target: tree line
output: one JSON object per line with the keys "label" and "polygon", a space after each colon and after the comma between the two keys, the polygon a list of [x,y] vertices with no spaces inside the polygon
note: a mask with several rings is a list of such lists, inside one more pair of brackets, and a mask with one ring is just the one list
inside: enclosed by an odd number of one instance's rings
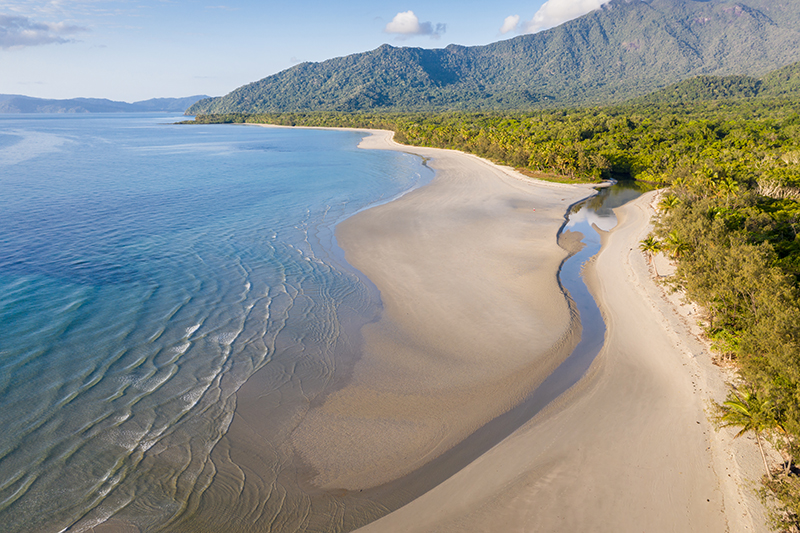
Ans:
{"label": "tree line", "polygon": [[755,431],[758,439],[769,437],[784,456],[784,467],[776,470],[768,465],[761,495],[772,503],[775,527],[796,532],[800,521],[800,479],[793,467],[800,453],[800,112],[791,101],[744,100],[687,104],[649,103],[623,106],[529,112],[453,113],[297,113],[197,116],[196,123],[247,122],[289,125],[388,129],[395,132],[395,139],[404,144],[456,149],[481,156],[537,177],[589,182],[610,178],[643,180],[665,187],[653,234],[641,246],[648,254],[663,250],[677,261],[677,271],[671,282],[704,308],[707,335],[720,355],[737,365],[741,381],[716,412],[718,423]]}
{"label": "tree line", "polygon": [[800,135],[800,117],[794,105],[785,101],[764,101],[713,102],[690,106],[678,104],[659,104],[519,113],[488,112],[484,113],[342,113],[308,112],[257,114],[198,115],[193,123],[266,123],[295,126],[372,128],[393,130],[397,141],[404,144],[457,149],[536,175],[562,176],[575,181],[599,181],[607,178],[634,179],[666,185],[679,178],[688,179],[695,171],[705,168],[713,175],[748,181],[761,181],[764,187],[775,186],[800,187],[800,171],[794,162]]}

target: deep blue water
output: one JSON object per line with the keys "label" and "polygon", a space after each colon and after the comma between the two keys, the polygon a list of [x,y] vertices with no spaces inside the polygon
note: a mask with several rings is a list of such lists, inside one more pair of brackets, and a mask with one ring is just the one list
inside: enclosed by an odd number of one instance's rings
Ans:
{"label": "deep blue water", "polygon": [[361,133],[230,126],[180,126],[168,124],[180,117],[164,115],[0,115],[0,428],[0,529],[8,532],[82,530],[134,505],[149,507],[143,529],[162,526],[212,480],[208,455],[231,421],[237,388],[258,369],[281,359],[287,378],[274,384],[277,389],[301,375],[311,392],[321,390],[336,378],[342,321],[371,320],[379,303],[375,290],[343,261],[333,239],[333,225],[357,211],[396,196],[430,179],[433,175],[414,155],[356,149]]}

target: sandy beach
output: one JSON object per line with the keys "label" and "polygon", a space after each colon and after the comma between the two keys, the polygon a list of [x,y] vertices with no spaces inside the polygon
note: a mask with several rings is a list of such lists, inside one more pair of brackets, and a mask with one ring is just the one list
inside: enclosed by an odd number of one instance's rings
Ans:
{"label": "sandy beach", "polygon": [[[638,243],[648,232],[653,192],[618,210],[619,226],[604,237],[603,251],[587,266],[585,276],[607,324],[606,343],[585,378],[523,426],[504,427],[476,444],[475,432],[521,402],[569,355],[580,337],[580,322],[557,280],[558,268],[568,254],[556,241],[568,206],[593,193],[590,187],[539,182],[465,153],[397,145],[389,132],[376,131],[362,141],[361,148],[400,150],[424,156],[437,173],[433,182],[396,200],[355,215],[338,226],[336,236],[347,260],[379,289],[383,309],[378,319],[362,328],[361,353],[345,383],[299,413],[290,433],[279,437],[290,447],[303,497],[322,519],[302,519],[326,530],[370,521],[362,531],[765,531],[763,512],[746,484],[760,475],[754,444],[713,430],[703,412],[709,398],[724,399],[724,377],[690,329],[695,317],[681,311],[654,282]],[[215,453],[220,476],[233,467],[262,478],[263,438],[275,438],[260,416],[259,375],[244,385],[230,430]]]}
{"label": "sandy beach", "polygon": [[578,384],[524,426],[454,476],[405,507],[359,530],[364,532],[421,531],[766,531],[764,512],[752,491],[752,482],[761,476],[753,441],[731,439],[731,431],[715,432],[704,413],[710,399],[724,400],[726,374],[712,364],[708,351],[696,336],[699,331],[693,309],[657,285],[637,244],[649,233],[655,193],[649,193],[617,210],[618,226],[604,237],[603,251],[585,268],[585,277],[608,326],[605,345],[586,376]]}
{"label": "sandy beach", "polygon": [[[310,410],[291,438],[295,449],[314,472],[310,482],[321,489],[365,490],[409,474],[457,444],[481,426],[517,404],[569,354],[576,341],[576,323],[555,276],[566,252],[556,244],[556,235],[568,206],[592,191],[580,187],[542,186],[513,178],[492,165],[464,154],[414,148],[413,152],[431,158],[438,175],[432,183],[392,202],[356,215],[338,226],[336,236],[348,262],[365,274],[379,288],[384,309],[378,321],[363,328],[364,348],[348,386],[328,396],[322,405]],[[384,131],[366,139],[361,147],[385,148],[391,142]]]}

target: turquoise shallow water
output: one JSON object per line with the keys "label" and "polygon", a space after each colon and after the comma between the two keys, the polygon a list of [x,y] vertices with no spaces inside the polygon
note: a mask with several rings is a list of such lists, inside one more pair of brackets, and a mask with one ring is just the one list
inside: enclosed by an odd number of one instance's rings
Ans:
{"label": "turquoise shallow water", "polygon": [[112,516],[126,516],[144,530],[168,528],[212,482],[215,472],[208,456],[231,422],[236,391],[253,372],[269,364],[281,365],[272,386],[278,391],[299,374],[312,395],[336,381],[341,356],[358,352],[341,333],[344,320],[356,325],[374,317],[380,302],[374,289],[342,260],[333,238],[333,225],[357,211],[396,196],[433,177],[414,155],[356,149],[360,133],[226,126],[169,126],[177,117],[152,115],[0,116],[0,428],[0,522],[8,532],[83,530]]}

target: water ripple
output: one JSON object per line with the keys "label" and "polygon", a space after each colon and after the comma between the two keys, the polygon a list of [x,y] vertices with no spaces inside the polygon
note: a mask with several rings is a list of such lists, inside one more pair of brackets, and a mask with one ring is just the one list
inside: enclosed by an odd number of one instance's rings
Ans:
{"label": "water ripple", "polygon": [[[107,521],[137,527],[141,531],[282,530],[307,521],[310,502],[286,481],[296,475],[283,449],[286,435],[311,400],[333,382],[338,366],[336,349],[346,345],[341,320],[352,311],[374,313],[376,295],[336,257],[332,225],[388,193],[396,194],[418,182],[419,163],[409,155],[354,152],[357,135],[326,132],[276,132],[253,128],[178,128],[158,126],[153,118],[61,117],[28,122],[23,118],[0,117],[4,130],[20,137],[0,146],[0,186],[0,228],[0,427],[0,522],[6,532],[86,531]],[[256,373],[263,377],[265,413],[271,428],[259,447],[265,470],[256,472],[238,465],[223,438],[232,422],[238,390]]]}

